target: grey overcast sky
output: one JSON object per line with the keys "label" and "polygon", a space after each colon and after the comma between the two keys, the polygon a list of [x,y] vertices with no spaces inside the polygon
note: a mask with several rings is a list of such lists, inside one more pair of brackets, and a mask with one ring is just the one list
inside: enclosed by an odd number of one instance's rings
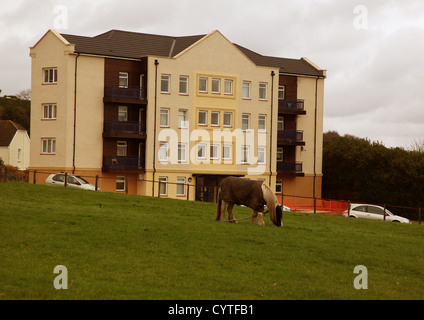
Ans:
{"label": "grey overcast sky", "polygon": [[324,131],[335,130],[342,134],[350,134],[373,141],[379,141],[389,147],[400,147],[409,148],[413,142],[424,138],[424,1],[420,0],[218,0],[211,1],[195,0],[86,0],[0,0],[0,87],[3,95],[12,95],[30,87],[30,68],[29,47],[35,44],[48,29],[55,29],[62,33],[92,36],[114,29],[176,36],[202,34],[218,30],[231,41],[265,55],[293,58],[307,57],[320,67],[328,70],[325,84]]}

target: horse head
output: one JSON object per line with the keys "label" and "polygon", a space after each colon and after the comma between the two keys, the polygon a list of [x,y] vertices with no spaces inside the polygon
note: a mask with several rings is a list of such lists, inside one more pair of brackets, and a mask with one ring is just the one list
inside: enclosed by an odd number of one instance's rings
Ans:
{"label": "horse head", "polygon": [[282,218],[283,212],[282,205],[277,205],[275,211],[275,221],[273,221],[274,224],[279,227],[283,226]]}

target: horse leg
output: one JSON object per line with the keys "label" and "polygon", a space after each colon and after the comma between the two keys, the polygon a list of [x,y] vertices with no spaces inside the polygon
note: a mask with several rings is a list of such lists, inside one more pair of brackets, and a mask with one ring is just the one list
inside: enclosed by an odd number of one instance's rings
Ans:
{"label": "horse leg", "polygon": [[[228,220],[235,220],[233,213],[234,203],[229,203],[228,206]],[[238,223],[238,221],[232,221],[230,222]]]}
{"label": "horse leg", "polygon": [[262,212],[258,212],[258,221],[259,219],[258,223],[259,225],[264,226],[265,224],[263,217],[263,213]]}
{"label": "horse leg", "polygon": [[226,201],[222,201],[221,206],[220,215],[221,216],[216,218],[218,219],[219,217],[219,220],[224,221],[225,219],[225,212],[227,204],[227,202]]}
{"label": "horse leg", "polygon": [[256,221],[257,215],[258,213],[255,211],[252,212],[251,224],[257,224],[257,219]]}

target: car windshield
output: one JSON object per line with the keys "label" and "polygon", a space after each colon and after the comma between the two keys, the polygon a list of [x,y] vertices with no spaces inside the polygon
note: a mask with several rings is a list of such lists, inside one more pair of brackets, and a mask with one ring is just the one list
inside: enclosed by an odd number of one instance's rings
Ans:
{"label": "car windshield", "polygon": [[89,184],[89,182],[80,176],[77,176],[77,177],[80,181],[82,184]]}

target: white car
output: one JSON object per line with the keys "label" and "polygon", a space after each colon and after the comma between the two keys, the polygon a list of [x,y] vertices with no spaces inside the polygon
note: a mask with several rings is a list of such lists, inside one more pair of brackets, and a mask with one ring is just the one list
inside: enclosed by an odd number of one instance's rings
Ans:
{"label": "white car", "polygon": [[[378,220],[384,220],[384,208],[380,206],[367,204],[350,204],[350,210],[349,215],[346,209],[342,215],[347,217],[348,216],[355,218],[360,218]],[[385,220],[387,221],[403,223],[412,223],[409,219],[399,216],[395,215],[386,209],[385,212]]]}
{"label": "white car", "polygon": [[[83,178],[80,176],[75,175],[71,174],[67,174],[67,186],[81,189],[86,190],[95,190],[95,185],[91,184]],[[45,182],[46,185],[61,186],[63,187],[65,183],[65,174],[63,173],[60,173],[56,174],[52,174],[48,176]],[[100,188],[97,188],[98,191],[100,191]]]}

